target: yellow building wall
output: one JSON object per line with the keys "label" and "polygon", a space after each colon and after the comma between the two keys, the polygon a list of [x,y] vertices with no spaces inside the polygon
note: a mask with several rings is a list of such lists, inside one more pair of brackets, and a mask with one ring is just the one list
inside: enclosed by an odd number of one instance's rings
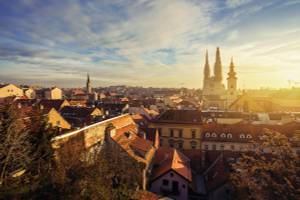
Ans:
{"label": "yellow building wall", "polygon": [[[200,125],[179,124],[174,124],[170,123],[166,124],[161,124],[154,123],[150,124],[150,127],[160,129],[160,145],[164,147],[171,147],[169,141],[171,138],[175,141],[176,145],[178,141],[182,141],[183,143],[182,149],[193,149],[191,143],[193,141],[197,143],[195,149],[201,149],[201,140],[202,130]],[[173,137],[170,136],[170,129],[173,129]],[[195,138],[192,137],[192,130],[195,130]],[[180,128],[182,131],[182,137],[179,137],[179,132]],[[173,146],[180,149],[178,145]]]}
{"label": "yellow building wall", "polygon": [[93,116],[101,116],[102,114],[101,110],[97,108],[90,114]]}
{"label": "yellow building wall", "polygon": [[2,98],[12,96],[23,96],[23,90],[12,84],[10,84],[1,88],[0,89],[0,98]]}
{"label": "yellow building wall", "polygon": [[217,123],[220,124],[235,124],[240,122],[244,120],[241,118],[217,118]]}
{"label": "yellow building wall", "polygon": [[62,90],[58,88],[54,88],[50,90],[45,92],[45,97],[48,99],[62,99]]}
{"label": "yellow building wall", "polygon": [[25,96],[30,99],[35,99],[36,98],[36,94],[34,90],[30,88],[31,89],[27,89],[24,93]]}
{"label": "yellow building wall", "polygon": [[54,127],[58,127],[64,129],[71,129],[71,125],[54,109],[51,109],[49,113],[48,114],[48,123],[49,123]]}

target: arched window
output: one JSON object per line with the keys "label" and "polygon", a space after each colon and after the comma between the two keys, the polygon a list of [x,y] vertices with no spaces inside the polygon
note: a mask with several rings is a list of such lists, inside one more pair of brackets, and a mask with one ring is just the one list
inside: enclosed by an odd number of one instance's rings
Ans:
{"label": "arched window", "polygon": [[245,135],[244,134],[240,134],[240,138],[243,139],[245,138]]}
{"label": "arched window", "polygon": [[217,134],[216,133],[212,133],[211,136],[213,137],[217,137]]}
{"label": "arched window", "polygon": [[230,133],[228,133],[227,136],[227,138],[232,138],[232,134]]}
{"label": "arched window", "polygon": [[253,137],[249,134],[247,134],[246,138],[249,139],[251,139]]}
{"label": "arched window", "polygon": [[205,135],[205,137],[210,137],[210,133],[208,131]]}
{"label": "arched window", "polygon": [[225,132],[224,134],[223,132],[220,136],[222,137],[220,138],[225,138],[226,136]]}

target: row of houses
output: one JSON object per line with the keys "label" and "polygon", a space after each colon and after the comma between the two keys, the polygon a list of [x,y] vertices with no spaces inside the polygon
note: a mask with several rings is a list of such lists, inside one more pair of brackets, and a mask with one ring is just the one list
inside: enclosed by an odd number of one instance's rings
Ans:
{"label": "row of houses", "polygon": [[0,98],[4,98],[13,96],[28,99],[42,98],[47,99],[62,99],[63,95],[63,94],[62,90],[56,87],[39,89],[33,89],[32,87],[26,86],[20,86],[20,87],[13,84],[0,84]]}
{"label": "row of houses", "polygon": [[[287,123],[282,125],[261,125],[237,123],[233,124],[204,123],[202,118],[197,111],[192,111],[172,110],[150,119],[141,113],[126,114],[102,121],[85,127],[81,129],[58,136],[54,139],[56,149],[65,148],[69,145],[74,146],[71,153],[75,153],[77,159],[80,152],[94,152],[90,149],[96,148],[98,144],[104,145],[109,142],[122,150],[122,156],[130,158],[130,162],[133,160],[138,163],[143,163],[140,172],[140,188],[153,192],[159,197],[167,197],[171,199],[224,199],[230,188],[227,183],[230,172],[229,164],[238,158],[242,152],[251,151],[253,148],[253,141],[259,141],[259,137],[265,127],[271,129],[281,132],[286,135],[292,140],[294,134],[300,132],[300,124],[296,122]],[[295,151],[299,151],[299,141],[293,141]],[[84,148],[77,148],[81,145]],[[74,149],[78,149],[77,153]]]}

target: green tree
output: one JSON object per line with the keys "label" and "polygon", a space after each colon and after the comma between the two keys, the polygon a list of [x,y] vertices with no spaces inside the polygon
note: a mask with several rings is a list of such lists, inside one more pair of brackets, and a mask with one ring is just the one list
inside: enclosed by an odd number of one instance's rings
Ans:
{"label": "green tree", "polygon": [[266,200],[270,199],[274,200],[285,199],[287,200],[300,199],[300,179],[299,156],[293,152],[291,143],[287,137],[281,133],[265,129],[260,141],[255,144],[256,150],[252,153],[248,153],[244,155],[232,166],[233,172],[231,175],[231,180],[235,189],[235,197],[238,199],[245,199]]}

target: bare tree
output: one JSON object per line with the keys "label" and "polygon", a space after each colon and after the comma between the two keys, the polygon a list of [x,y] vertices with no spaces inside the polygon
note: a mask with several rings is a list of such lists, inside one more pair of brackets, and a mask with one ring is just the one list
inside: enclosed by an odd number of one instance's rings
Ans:
{"label": "bare tree", "polygon": [[6,105],[1,111],[0,118],[0,168],[1,172],[0,183],[1,187],[15,186],[17,187],[23,181],[26,174],[28,170],[29,164],[32,160],[30,155],[31,151],[30,136],[28,131],[26,127],[26,123],[24,119],[20,118],[19,114],[14,107],[15,106]]}

